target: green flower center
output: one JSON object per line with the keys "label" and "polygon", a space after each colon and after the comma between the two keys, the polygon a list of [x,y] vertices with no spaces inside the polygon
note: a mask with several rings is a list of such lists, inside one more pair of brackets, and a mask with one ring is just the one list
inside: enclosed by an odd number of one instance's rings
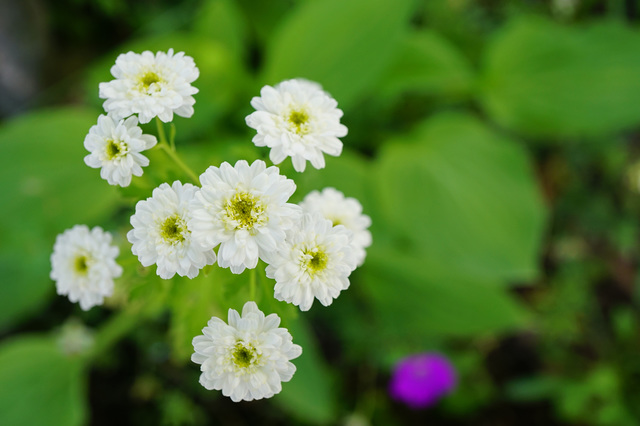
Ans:
{"label": "green flower center", "polygon": [[258,199],[250,194],[245,192],[238,192],[226,202],[226,212],[228,217],[237,223],[237,228],[246,229],[252,229],[256,224],[260,224],[264,219],[263,215],[264,211],[264,208]]}
{"label": "green flower center", "polygon": [[161,82],[162,81],[158,74],[152,71],[148,71],[141,77],[140,82],[144,88],[144,89],[148,89],[152,84]]}
{"label": "green flower center", "polygon": [[85,276],[88,271],[88,257],[85,255],[81,254],[76,257],[74,261],[74,268],[77,273]]}
{"label": "green flower center", "polygon": [[185,233],[188,233],[186,222],[178,215],[167,217],[162,224],[160,233],[162,238],[166,241],[172,243],[179,242],[183,242],[185,239]]}
{"label": "green flower center", "polygon": [[328,257],[326,253],[319,247],[314,248],[304,252],[305,256],[307,259],[306,268],[309,274],[313,275],[325,269],[327,265],[328,261]]}
{"label": "green flower center", "polygon": [[112,139],[108,139],[106,145],[106,149],[105,147],[107,157],[110,161],[127,153],[127,147],[125,143],[121,141],[117,141]]}
{"label": "green flower center", "polygon": [[237,367],[246,368],[256,363],[258,359],[258,355],[254,347],[250,343],[247,347],[243,344],[245,343],[241,341],[236,344],[233,353],[233,362]]}
{"label": "green flower center", "polygon": [[288,121],[290,124],[290,126],[295,133],[301,135],[305,134],[308,130],[308,123],[309,117],[305,110],[294,110],[289,113]]}

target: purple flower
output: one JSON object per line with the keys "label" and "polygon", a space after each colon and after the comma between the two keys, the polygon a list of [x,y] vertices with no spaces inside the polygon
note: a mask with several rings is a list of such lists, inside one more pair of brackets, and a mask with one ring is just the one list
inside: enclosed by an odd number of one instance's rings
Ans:
{"label": "purple flower", "polygon": [[402,402],[415,409],[425,408],[435,404],[439,399],[452,391],[456,384],[456,373],[454,368],[447,358],[439,354],[433,353],[425,353],[410,356],[399,361],[393,371],[389,387],[389,392],[392,398]]}

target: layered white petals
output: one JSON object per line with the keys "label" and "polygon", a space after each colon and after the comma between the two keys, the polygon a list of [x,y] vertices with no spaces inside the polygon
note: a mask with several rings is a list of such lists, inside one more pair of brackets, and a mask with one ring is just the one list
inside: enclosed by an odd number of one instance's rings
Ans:
{"label": "layered white petals", "polygon": [[250,165],[242,159],[233,166],[225,162],[219,167],[210,166],[200,177],[202,188],[196,195],[192,204],[193,215],[189,225],[195,239],[206,248],[212,249],[219,245],[218,254],[218,265],[230,268],[233,273],[241,273],[246,268],[255,268],[259,258],[264,259],[284,241],[285,231],[293,226],[301,210],[299,206],[286,202],[296,189],[295,182],[279,174],[279,169],[274,166],[267,168],[263,161],[257,160]]}
{"label": "layered white petals", "polygon": [[98,117],[97,125],[92,126],[84,141],[84,146],[91,153],[84,158],[85,163],[92,168],[101,168],[100,176],[112,185],[129,186],[132,176],[141,176],[143,172],[142,167],[149,165],[149,159],[140,153],[156,145],[157,141],[155,136],[143,134],[136,117],[130,117],[125,120],[114,121],[112,117],[102,115]]}
{"label": "layered white petals", "polygon": [[306,196],[300,205],[306,212],[312,213],[316,212],[321,214],[335,225],[341,225],[353,232],[352,249],[358,266],[362,265],[366,256],[366,248],[372,244],[372,235],[368,229],[371,224],[370,217],[362,213],[362,206],[357,199],[349,197],[345,197],[343,193],[333,188],[329,187],[320,192],[314,190]]}
{"label": "layered white petals", "polygon": [[119,55],[110,72],[116,79],[99,85],[99,97],[107,100],[103,104],[105,111],[116,119],[121,119],[137,113],[141,123],[147,123],[156,116],[164,122],[172,122],[174,113],[183,117],[191,117],[194,111],[193,107],[195,100],[192,95],[198,93],[198,89],[190,84],[199,77],[199,71],[192,58],[182,52],[174,53],[172,48],[165,52],[158,52],[154,55],[150,50],[139,54],[132,52]]}
{"label": "layered white petals", "polygon": [[281,391],[281,382],[289,382],[297,368],[289,361],[302,354],[302,348],[292,342],[292,337],[286,328],[279,328],[280,319],[276,314],[264,315],[253,301],[245,303],[241,316],[233,308],[228,311],[228,324],[216,317],[212,317],[203,329],[203,334],[193,338],[194,353],[191,358],[194,363],[201,364],[200,383],[207,389],[221,390],[223,394],[236,402],[243,400],[248,401],[271,397]]}
{"label": "layered white petals", "polygon": [[253,139],[255,146],[266,146],[271,148],[270,159],[275,164],[279,164],[287,157],[291,157],[295,171],[304,172],[308,160],[317,170],[325,167],[324,153],[334,156],[341,154],[343,144],[338,138],[346,136],[348,128],[339,122],[344,112],[337,108],[337,102],[316,83],[301,79],[292,79],[280,83],[274,87],[264,86],[261,90],[261,96],[252,98],[251,105],[257,110],[245,118],[247,125],[258,132]]}
{"label": "layered white petals", "polygon": [[267,276],[276,280],[274,295],[276,299],[298,305],[303,312],[309,310],[316,298],[325,306],[330,305],[340,292],[350,287],[349,276],[356,267],[356,260],[353,254],[351,241],[354,234],[342,225],[333,226],[332,222],[318,213],[312,214],[304,213],[297,227],[287,232],[286,241],[271,258],[266,270]]}
{"label": "layered white petals", "polygon": [[114,288],[114,278],[121,277],[122,269],[115,260],[119,253],[118,247],[111,244],[112,240],[112,235],[98,227],[91,229],[84,225],[76,225],[57,236],[51,258],[52,269],[50,275],[51,279],[56,280],[56,287],[58,295],[67,295],[71,302],[79,302],[81,308],[86,311],[92,307],[103,304],[104,298],[112,295]]}
{"label": "layered white petals", "polygon": [[216,258],[215,253],[209,248],[205,248],[194,239],[188,223],[191,218],[190,204],[199,189],[188,183],[183,185],[179,181],[175,181],[170,187],[166,182],[154,189],[151,197],[146,200],[142,200],[137,203],[135,214],[130,218],[133,229],[128,232],[127,237],[132,244],[132,251],[139,259],[143,266],[157,265],[157,274],[164,279],[170,279],[176,274],[193,278],[197,276],[200,269],[215,262]]}

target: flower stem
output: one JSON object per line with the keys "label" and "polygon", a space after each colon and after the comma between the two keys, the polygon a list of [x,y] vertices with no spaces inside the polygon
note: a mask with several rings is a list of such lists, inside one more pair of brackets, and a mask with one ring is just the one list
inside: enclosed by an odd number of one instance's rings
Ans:
{"label": "flower stem", "polygon": [[251,301],[255,301],[256,285],[256,277],[257,273],[256,272],[256,268],[255,268],[251,270],[250,275],[250,295],[249,300]]}
{"label": "flower stem", "polygon": [[158,147],[164,150],[171,159],[185,172],[186,172],[190,179],[195,183],[199,185],[199,179],[195,172],[184,163],[177,154],[168,144],[164,143],[159,143]]}
{"label": "flower stem", "polygon": [[156,122],[159,140],[160,140],[160,144],[167,144],[167,140],[163,122],[157,117],[156,118]]}

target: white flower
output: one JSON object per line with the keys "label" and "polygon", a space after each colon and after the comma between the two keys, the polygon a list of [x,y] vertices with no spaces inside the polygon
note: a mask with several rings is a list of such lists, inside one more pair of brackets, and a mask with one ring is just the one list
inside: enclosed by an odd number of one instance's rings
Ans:
{"label": "white flower", "polygon": [[112,295],[114,288],[114,278],[120,277],[123,269],[114,261],[119,253],[118,246],[111,245],[112,235],[95,226],[91,231],[86,225],[76,225],[57,236],[51,258],[52,269],[50,275],[51,279],[56,280],[56,287],[58,295],[68,295],[71,302],[79,302],[82,309],[87,310],[94,306],[102,304],[104,298]]}
{"label": "white flower", "polygon": [[343,143],[337,138],[346,136],[347,128],[339,122],[344,112],[337,108],[337,102],[316,83],[300,79],[295,79],[282,82],[274,87],[264,86],[261,90],[261,96],[252,98],[251,105],[257,110],[245,118],[248,126],[257,130],[257,134],[253,139],[254,145],[271,147],[270,158],[274,164],[279,164],[289,155],[292,159],[295,171],[304,172],[307,160],[317,169],[325,168],[323,153],[334,156],[340,155]]}
{"label": "white flower", "polygon": [[340,292],[349,287],[348,277],[357,266],[351,247],[351,240],[353,233],[341,225],[333,226],[330,220],[323,218],[319,213],[311,214],[306,213],[302,217],[298,227],[287,232],[285,243],[281,245],[277,253],[269,259],[269,264],[266,269],[267,276],[276,280],[274,295],[276,299],[298,305],[303,312],[310,309],[315,297],[325,306],[330,305]]}
{"label": "white flower", "polygon": [[353,232],[352,247],[358,267],[362,265],[366,256],[365,248],[369,247],[372,243],[372,237],[370,232],[367,228],[371,225],[371,220],[369,216],[362,214],[362,206],[359,201],[354,198],[349,197],[345,197],[343,193],[333,188],[329,187],[320,192],[314,190],[306,196],[300,206],[306,211],[311,213],[316,212],[320,213],[327,219],[331,220],[334,225],[342,225],[349,230]]}
{"label": "white flower", "polygon": [[167,53],[161,52],[153,53],[149,51],[145,51],[141,54],[130,52],[118,56],[114,65],[111,69],[111,73],[116,79],[99,85],[99,97],[107,100],[102,104],[106,112],[119,120],[134,114],[138,114],[141,123],[146,123],[157,116],[164,122],[172,121],[174,113],[183,117],[191,117],[194,111],[193,106],[195,102],[193,95],[199,91],[190,84],[199,77],[199,71],[192,58],[181,52],[174,55],[172,48]]}
{"label": "white flower", "polygon": [[100,176],[112,185],[129,186],[133,175],[140,177],[143,173],[142,167],[149,165],[149,160],[139,152],[152,148],[157,142],[155,136],[143,134],[141,128],[137,126],[138,121],[136,117],[130,117],[126,120],[117,122],[108,116],[100,115],[98,119],[97,125],[92,126],[84,141],[84,147],[92,153],[84,157],[85,164],[93,168],[101,168]]}
{"label": "white flower", "polygon": [[157,274],[164,279],[170,279],[176,274],[193,278],[197,276],[200,269],[215,262],[216,258],[213,250],[205,248],[195,241],[188,223],[191,217],[190,204],[194,196],[198,192],[198,188],[188,183],[183,185],[179,181],[175,181],[170,187],[166,182],[154,189],[150,198],[137,202],[135,214],[130,218],[133,229],[128,232],[127,237],[132,244],[132,253],[137,255],[142,265],[147,266],[157,263]]}
{"label": "white flower", "polygon": [[219,318],[212,317],[203,331],[203,335],[196,336],[193,340],[195,352],[191,358],[194,363],[201,364],[200,383],[207,389],[222,390],[223,395],[230,397],[235,403],[242,400],[249,401],[271,397],[281,391],[281,382],[289,382],[297,368],[289,361],[301,355],[302,349],[299,345],[293,344],[291,335],[286,328],[278,328],[281,319],[275,314],[264,315],[253,301],[245,303],[241,316],[234,309],[229,309],[228,318],[228,325]]}
{"label": "white flower", "polygon": [[296,189],[295,182],[279,174],[279,169],[274,166],[267,168],[263,161],[257,159],[250,167],[246,161],[241,160],[233,167],[225,161],[219,168],[211,166],[200,177],[202,188],[193,200],[193,216],[189,225],[198,241],[210,250],[221,244],[218,253],[218,264],[222,267],[229,267],[233,273],[239,274],[246,268],[255,268],[259,258],[263,259],[284,241],[286,229],[292,227],[301,210],[299,206],[286,202]]}

